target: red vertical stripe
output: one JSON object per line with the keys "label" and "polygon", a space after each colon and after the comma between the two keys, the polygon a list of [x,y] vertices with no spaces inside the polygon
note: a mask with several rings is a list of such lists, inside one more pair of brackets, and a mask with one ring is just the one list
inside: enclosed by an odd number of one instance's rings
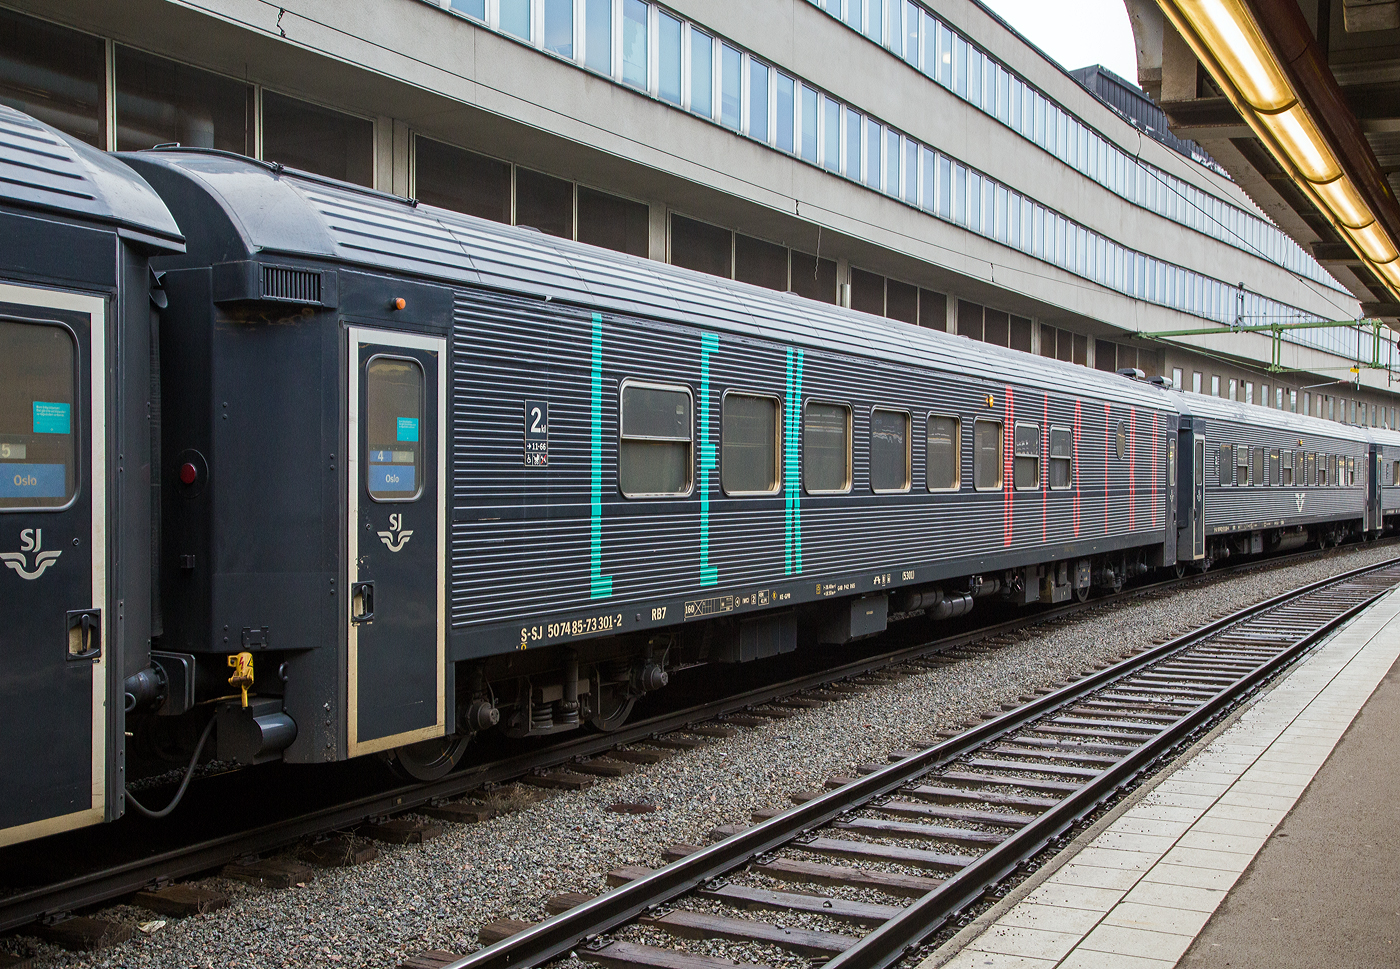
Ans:
{"label": "red vertical stripe", "polygon": [[1129,406],[1128,435],[1128,520],[1129,531],[1135,530],[1135,447],[1136,415],[1135,408]]}
{"label": "red vertical stripe", "polygon": [[1110,473],[1111,461],[1116,452],[1113,440],[1113,430],[1111,420],[1111,406],[1107,402],[1104,406],[1105,412],[1105,440],[1104,463],[1104,533],[1108,535],[1109,529]]}
{"label": "red vertical stripe", "polygon": [[1049,467],[1047,458],[1049,445],[1048,437],[1049,433],[1048,410],[1048,393],[1044,398],[1044,414],[1042,426],[1044,437],[1041,443],[1041,450],[1042,454],[1041,465],[1042,470],[1040,485],[1042,493],[1042,541],[1046,541],[1048,528],[1048,483],[1047,478]]}
{"label": "red vertical stripe", "polygon": [[1081,400],[1076,399],[1075,406],[1072,471],[1074,478],[1074,495],[1072,503],[1073,532],[1077,538],[1080,530],[1080,505],[1081,499],[1079,459],[1081,428],[1082,430]]}
{"label": "red vertical stripe", "polygon": [[1004,507],[1004,531],[1003,544],[1008,547],[1012,544],[1014,529],[1013,505],[1014,501],[1014,452],[1015,422],[1014,399],[1013,391],[1011,385],[1005,385],[1005,416],[1003,446],[1004,460],[1003,483]]}
{"label": "red vertical stripe", "polygon": [[1158,469],[1159,447],[1159,415],[1153,413],[1152,418],[1152,485],[1151,489],[1152,503],[1152,512],[1151,519],[1153,528],[1157,527],[1158,521]]}

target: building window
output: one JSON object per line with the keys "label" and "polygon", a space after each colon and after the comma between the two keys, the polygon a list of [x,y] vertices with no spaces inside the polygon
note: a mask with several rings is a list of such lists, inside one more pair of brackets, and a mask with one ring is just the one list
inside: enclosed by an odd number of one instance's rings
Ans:
{"label": "building window", "polygon": [[726,229],[673,214],[671,218],[670,261],[677,266],[727,278],[732,277],[732,233]]}
{"label": "building window", "polygon": [[721,43],[720,90],[720,124],[739,132],[742,122],[742,56],[740,50]]}
{"label": "building window", "polygon": [[1176,389],[1184,389],[1184,381],[1182,368],[1173,368],[1172,373],[1172,386]]}
{"label": "building window", "polygon": [[836,285],[837,275],[837,265],[834,260],[820,259],[813,255],[796,250],[791,250],[791,273],[790,286],[792,291],[801,296],[834,305],[837,301]]}
{"label": "building window", "polygon": [[877,316],[885,316],[885,277],[853,267],[850,269],[851,309]]}
{"label": "building window", "polygon": [[374,183],[374,124],[370,121],[269,91],[263,91],[263,158],[324,176],[369,187]]}
{"label": "building window", "polygon": [[252,87],[241,82],[118,45],[115,50],[117,149],[123,151],[145,150],[160,144],[178,143],[186,147],[209,148],[251,156],[250,129]]}
{"label": "building window", "polygon": [[1202,394],[1203,380],[1203,373],[1195,370],[1192,375],[1192,392],[1198,394]]}
{"label": "building window", "polygon": [[531,38],[531,5],[530,0],[499,0],[499,27],[504,32],[528,42]]}
{"label": "building window", "polygon": [[507,163],[419,136],[415,138],[414,176],[415,181],[414,194],[421,202],[506,224],[511,224],[511,165]]}
{"label": "building window", "polygon": [[571,60],[574,58],[574,0],[543,0],[543,32],[542,45],[545,50]]}
{"label": "building window", "polygon": [[734,240],[735,254],[735,279],[781,292],[788,290],[788,252],[785,247],[737,233]]}
{"label": "building window", "polygon": [[[690,32],[690,108],[692,112],[706,118],[713,118],[713,38],[691,27]],[[600,4],[609,3],[611,0],[589,0]]]}
{"label": "building window", "polygon": [[845,405],[809,401],[804,408],[802,455],[804,486],[807,492],[814,494],[832,494],[848,492],[851,487],[851,409]]}
{"label": "building window", "polygon": [[919,292],[919,315],[918,322],[920,326],[941,331],[947,331],[947,295],[921,288]]}
{"label": "building window", "polygon": [[679,105],[682,101],[682,22],[661,10],[657,14],[658,37],[657,41],[658,65],[658,98]]}
{"label": "building window", "polygon": [[644,90],[648,89],[648,25],[649,5],[643,0],[622,0],[622,82]]}
{"label": "building window", "polygon": [[779,443],[778,436],[780,404],[776,397],[727,392],[722,399],[722,426],[721,481],[724,491],[731,495],[763,495],[776,493],[779,487]]}
{"label": "building window", "polygon": [[872,491],[879,493],[904,492],[910,490],[910,428],[911,418],[908,412],[874,408],[871,413],[870,438],[870,482]]}
{"label": "building window", "polygon": [[1041,429],[1039,425],[1026,423],[1015,423],[1013,475],[1014,485],[1019,490],[1037,489],[1040,485]]}
{"label": "building window", "polygon": [[768,65],[754,59],[750,59],[748,93],[749,114],[748,131],[749,136],[764,143],[769,143],[769,77],[770,71]]}
{"label": "building window", "polygon": [[930,414],[927,419],[926,452],[926,467],[927,487],[928,491],[956,491],[960,486],[960,421],[953,417]]}
{"label": "building window", "polygon": [[1073,432],[1068,428],[1050,427],[1050,489],[1063,490],[1073,486]]}
{"label": "building window", "polygon": [[978,491],[999,490],[1002,486],[1003,476],[1002,438],[1003,426],[1000,422],[979,419],[974,421],[974,486]]}
{"label": "building window", "polygon": [[548,235],[569,239],[574,238],[574,187],[572,182],[522,168],[516,168],[516,183],[515,220],[517,225],[535,228]]}
{"label": "building window", "polygon": [[577,227],[578,241],[644,258],[649,255],[649,209],[646,204],[615,196],[579,185],[577,192],[578,223]]}
{"label": "building window", "polygon": [[1211,396],[1220,397],[1221,381],[1220,375],[1211,375]]}
{"label": "building window", "polygon": [[586,0],[584,15],[584,63],[587,68],[611,77],[612,71],[612,17],[613,7],[612,0]]}
{"label": "building window", "polygon": [[919,291],[915,286],[889,278],[886,282],[886,306],[885,315],[889,318],[917,326],[919,309],[918,302]]}
{"label": "building window", "polygon": [[4,11],[0,11],[0,101],[97,148],[107,148],[105,45],[103,39]]}
{"label": "building window", "polygon": [[619,467],[619,487],[626,497],[671,497],[689,495],[692,485],[692,400],[689,388],[681,385],[662,385],[625,381],[621,389]]}

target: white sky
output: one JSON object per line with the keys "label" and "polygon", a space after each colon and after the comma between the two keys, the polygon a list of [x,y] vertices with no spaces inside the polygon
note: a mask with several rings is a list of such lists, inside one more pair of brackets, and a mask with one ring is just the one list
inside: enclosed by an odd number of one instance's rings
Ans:
{"label": "white sky", "polygon": [[1124,0],[981,0],[984,4],[1064,67],[1071,70],[1100,63],[1133,84],[1138,83],[1134,42]]}

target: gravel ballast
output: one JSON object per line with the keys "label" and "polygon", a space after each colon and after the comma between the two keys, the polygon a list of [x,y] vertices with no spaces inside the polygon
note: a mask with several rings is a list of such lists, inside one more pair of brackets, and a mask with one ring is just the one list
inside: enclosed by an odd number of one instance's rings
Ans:
{"label": "gravel ballast", "polygon": [[[472,951],[478,927],[501,918],[541,919],[546,898],[566,892],[596,893],[607,890],[603,875],[623,865],[661,866],[663,849],[678,842],[704,844],[716,825],[748,823],[753,811],[791,805],[790,795],[819,788],[827,777],[852,774],[857,765],[877,761],[1029,692],[1302,584],[1396,556],[1393,546],[1346,549],[1318,560],[1192,585],[1160,598],[1149,597],[1063,624],[1048,624],[1006,646],[903,678],[700,747],[581,792],[555,793],[479,825],[447,825],[443,835],[420,846],[381,847],[379,859],[356,868],[322,870],[305,886],[275,892],[216,877],[199,883],[230,895],[230,906],[219,912],[179,919],[112,949],[73,955],[25,934],[0,939],[0,951],[35,955],[35,967],[268,967],[328,965],[394,968],[406,956],[425,949]],[[682,943],[667,943],[734,958],[762,956],[771,966],[797,966],[806,960],[776,949],[757,950],[730,943]],[[134,925],[164,918],[137,907],[119,904],[92,914]],[[618,814],[606,809],[617,802],[647,802],[659,808],[648,814]],[[771,912],[751,916],[781,925],[819,927],[801,917]],[[630,928],[625,938],[660,940],[659,930]],[[788,890],[839,895],[837,891],[789,886]],[[901,905],[905,900],[885,896],[884,904]],[[682,907],[709,911],[708,903]]]}

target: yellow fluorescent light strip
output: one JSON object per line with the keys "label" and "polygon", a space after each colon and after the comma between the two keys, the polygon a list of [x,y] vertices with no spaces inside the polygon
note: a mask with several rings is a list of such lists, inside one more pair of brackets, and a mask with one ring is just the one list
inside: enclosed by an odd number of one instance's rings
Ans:
{"label": "yellow fluorescent light strip", "polygon": [[1268,47],[1257,32],[1252,20],[1236,0],[1178,0],[1176,5],[1245,99],[1256,109],[1264,111],[1278,111],[1295,100],[1290,86]]}

